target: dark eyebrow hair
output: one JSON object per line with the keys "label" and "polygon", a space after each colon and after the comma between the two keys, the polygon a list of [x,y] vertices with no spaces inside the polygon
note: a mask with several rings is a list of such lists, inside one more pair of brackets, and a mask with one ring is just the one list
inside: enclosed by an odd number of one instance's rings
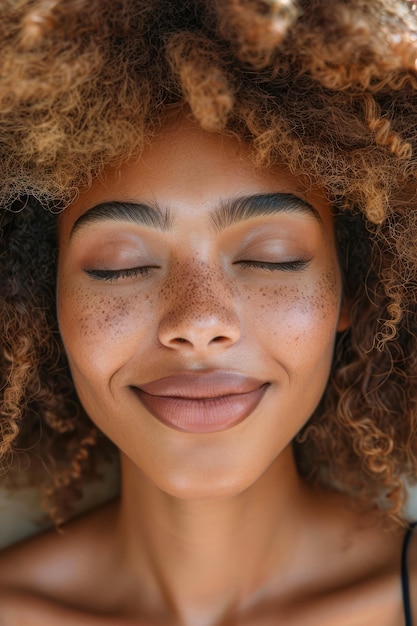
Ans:
{"label": "dark eyebrow hair", "polygon": [[[291,212],[308,214],[315,217],[322,224],[321,217],[317,210],[308,202],[293,194],[285,193],[269,193],[267,194],[257,194],[224,200],[211,214],[212,221],[216,229],[220,231],[237,222],[259,216],[285,212]],[[141,203],[114,201],[107,201],[94,206],[81,215],[74,223],[71,230],[71,236],[88,224],[101,221],[123,221],[150,227],[163,231],[168,231],[172,225],[171,215],[168,209],[162,209],[156,205],[152,206]]]}
{"label": "dark eyebrow hair", "polygon": [[293,194],[287,193],[269,193],[267,194],[261,194],[251,195],[225,201],[212,213],[212,220],[217,230],[221,230],[237,222],[259,216],[285,212],[306,213],[316,218],[322,225],[322,219],[317,209],[305,200]]}
{"label": "dark eyebrow hair", "polygon": [[71,230],[71,236],[87,224],[102,221],[123,221],[151,227],[160,230],[165,231],[169,230],[171,223],[170,214],[168,210],[163,210],[158,207],[153,207],[141,203],[114,201],[107,201],[94,206],[80,216],[74,223]]}

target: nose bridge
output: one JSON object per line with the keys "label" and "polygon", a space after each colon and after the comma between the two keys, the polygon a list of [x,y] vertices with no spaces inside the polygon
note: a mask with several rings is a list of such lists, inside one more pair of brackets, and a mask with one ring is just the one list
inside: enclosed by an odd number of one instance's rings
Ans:
{"label": "nose bridge", "polygon": [[160,324],[160,333],[163,343],[177,344],[186,342],[196,347],[204,347],[213,342],[235,342],[240,332],[240,326],[234,303],[234,291],[232,282],[227,279],[221,267],[196,259],[175,264],[171,269],[165,286],[161,292],[163,303],[164,314]]}

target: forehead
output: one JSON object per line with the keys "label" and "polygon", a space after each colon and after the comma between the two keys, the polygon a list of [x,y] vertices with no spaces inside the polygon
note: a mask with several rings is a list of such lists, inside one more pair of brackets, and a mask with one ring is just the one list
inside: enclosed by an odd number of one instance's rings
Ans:
{"label": "forehead", "polygon": [[128,201],[141,200],[175,209],[189,208],[189,212],[210,211],[219,200],[260,193],[282,192],[296,195],[310,203],[324,214],[330,213],[330,205],[319,187],[310,188],[304,176],[292,174],[285,164],[269,168],[257,167],[253,162],[250,146],[232,135],[207,132],[186,118],[166,122],[146,147],[139,158],[132,158],[121,166],[107,169],[100,179],[96,179],[88,190],[82,191],[76,201],[65,211],[60,221],[73,223],[86,211],[95,205],[108,200]]}

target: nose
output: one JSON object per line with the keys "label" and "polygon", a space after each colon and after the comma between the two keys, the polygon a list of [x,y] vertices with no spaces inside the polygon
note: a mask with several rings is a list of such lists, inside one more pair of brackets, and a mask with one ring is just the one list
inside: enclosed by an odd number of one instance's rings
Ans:
{"label": "nose", "polygon": [[241,324],[234,302],[232,289],[220,270],[210,272],[208,268],[197,267],[193,264],[186,270],[193,270],[191,277],[187,271],[187,277],[184,271],[177,272],[176,277],[171,276],[161,295],[165,301],[164,312],[159,325],[159,340],[161,344],[172,349],[197,353],[201,355],[230,347],[240,340],[241,334]]}

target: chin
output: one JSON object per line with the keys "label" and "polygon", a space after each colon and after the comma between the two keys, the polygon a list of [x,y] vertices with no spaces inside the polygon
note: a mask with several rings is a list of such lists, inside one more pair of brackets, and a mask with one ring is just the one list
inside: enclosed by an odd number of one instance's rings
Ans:
{"label": "chin", "polygon": [[235,478],[237,480],[232,480],[228,477],[206,477],[200,480],[194,477],[176,477],[176,479],[168,478],[170,479],[157,486],[168,495],[179,500],[202,500],[207,501],[231,498],[237,496],[251,486],[255,480],[251,483],[243,482],[241,476]]}
{"label": "chin", "polygon": [[266,469],[257,458],[255,463],[251,464],[248,458],[233,459],[229,457],[225,463],[218,458],[216,463],[213,458],[204,463],[204,454],[201,454],[199,461],[194,458],[170,459],[161,460],[161,464],[155,461],[151,464],[144,464],[131,458],[133,466],[129,464],[135,478],[140,481],[144,479],[155,488],[168,495],[181,500],[208,500],[223,499],[239,495],[256,482]]}

